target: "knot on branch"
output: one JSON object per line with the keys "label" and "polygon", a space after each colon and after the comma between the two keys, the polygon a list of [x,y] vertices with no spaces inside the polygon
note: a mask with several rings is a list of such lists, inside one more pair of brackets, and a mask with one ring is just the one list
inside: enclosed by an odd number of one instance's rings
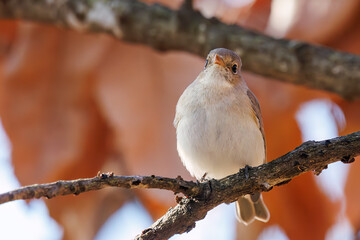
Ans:
{"label": "knot on branch", "polygon": [[351,163],[355,161],[355,158],[350,156],[351,155],[346,155],[345,157],[344,155],[341,159],[341,162],[347,164]]}

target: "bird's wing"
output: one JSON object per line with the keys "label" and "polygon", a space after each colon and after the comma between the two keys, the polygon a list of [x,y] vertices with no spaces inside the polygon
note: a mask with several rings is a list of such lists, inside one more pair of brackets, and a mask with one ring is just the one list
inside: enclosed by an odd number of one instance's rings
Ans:
{"label": "bird's wing", "polygon": [[177,112],[176,111],[175,117],[173,123],[173,124],[176,129],[181,118],[180,114]]}
{"label": "bird's wing", "polygon": [[[258,101],[256,97],[251,91],[249,88],[247,91],[247,94],[251,102],[251,106],[256,119],[255,119],[258,124],[258,126],[262,134],[264,142],[264,146],[265,152],[266,153],[266,146],[264,129],[263,125],[263,121],[262,119],[260,107]],[[266,157],[265,157],[264,162],[266,161]],[[266,154],[264,155],[266,156]]]}

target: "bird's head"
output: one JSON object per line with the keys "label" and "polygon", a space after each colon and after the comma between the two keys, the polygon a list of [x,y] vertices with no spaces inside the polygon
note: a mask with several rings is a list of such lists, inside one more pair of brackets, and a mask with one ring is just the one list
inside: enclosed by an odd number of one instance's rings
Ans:
{"label": "bird's head", "polygon": [[241,80],[241,76],[240,72],[242,63],[240,57],[234,52],[230,50],[223,48],[212,49],[208,55],[206,61],[204,69],[204,73],[208,72],[206,73],[213,75],[220,75],[224,78],[230,83],[235,84]]}

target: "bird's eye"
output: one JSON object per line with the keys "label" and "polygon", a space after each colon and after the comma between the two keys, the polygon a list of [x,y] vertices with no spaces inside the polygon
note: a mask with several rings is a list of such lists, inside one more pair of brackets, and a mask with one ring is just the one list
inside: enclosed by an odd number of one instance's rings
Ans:
{"label": "bird's eye", "polygon": [[235,63],[232,67],[232,71],[235,75],[237,73],[238,69],[238,65],[236,64]]}
{"label": "bird's eye", "polygon": [[205,68],[206,68],[208,64],[208,58],[205,63],[204,69]]}

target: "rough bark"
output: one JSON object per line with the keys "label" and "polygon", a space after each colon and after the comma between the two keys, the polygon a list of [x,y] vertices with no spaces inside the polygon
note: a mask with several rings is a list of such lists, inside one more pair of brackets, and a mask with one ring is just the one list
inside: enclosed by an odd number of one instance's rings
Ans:
{"label": "rough bark", "polygon": [[177,11],[156,4],[150,5],[134,0],[97,0],[93,1],[79,0],[0,0],[0,19],[20,19],[41,22],[65,27],[79,31],[88,32],[99,32],[109,34],[119,39],[130,42],[144,44],[161,51],[174,50],[186,51],[204,57],[212,48],[223,47],[234,50],[242,57],[244,70],[283,81],[323,90],[333,92],[347,99],[353,99],[360,96],[360,57],[352,54],[336,51],[323,47],[292,40],[277,39],[233,25],[227,25],[215,19],[207,19],[198,12],[194,11],[188,1]]}

